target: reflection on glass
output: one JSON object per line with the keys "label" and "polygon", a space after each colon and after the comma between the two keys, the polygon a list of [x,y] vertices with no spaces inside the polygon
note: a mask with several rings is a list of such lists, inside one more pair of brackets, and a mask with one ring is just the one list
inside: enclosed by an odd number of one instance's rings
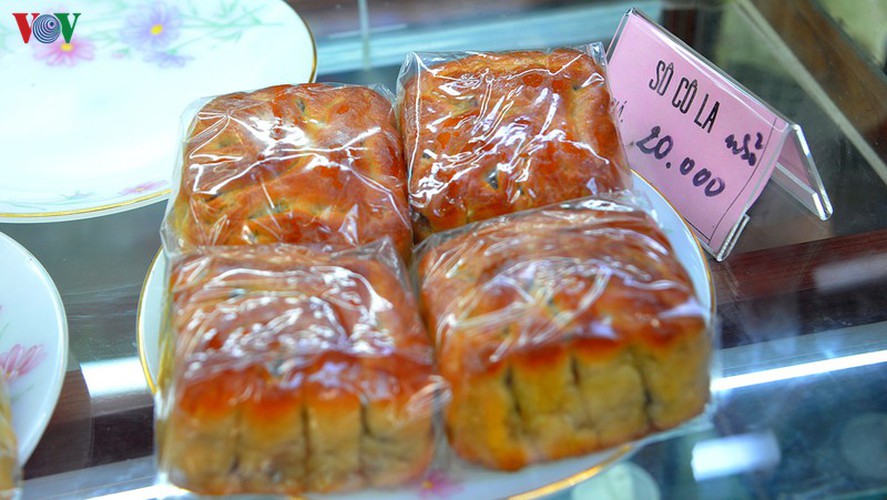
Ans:
{"label": "reflection on glass", "polygon": [[727,437],[707,440],[699,442],[693,447],[691,464],[694,477],[698,481],[729,475],[774,467],[779,464],[781,457],[780,447],[773,432],[769,430],[767,432],[743,434]]}
{"label": "reflection on glass", "polygon": [[717,392],[803,377],[887,362],[887,350],[871,352],[799,364],[722,378],[712,382],[712,390]]}
{"label": "reflection on glass", "polygon": [[129,357],[98,361],[86,362],[80,364],[91,398],[99,398],[120,396],[126,394],[143,392],[148,390],[139,359],[135,357]]}

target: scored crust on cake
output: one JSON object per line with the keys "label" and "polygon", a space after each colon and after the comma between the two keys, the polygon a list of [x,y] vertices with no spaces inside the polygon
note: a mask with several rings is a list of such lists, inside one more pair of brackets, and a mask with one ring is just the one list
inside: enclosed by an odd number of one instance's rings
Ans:
{"label": "scored crust on cake", "polygon": [[163,409],[158,412],[159,465],[172,483],[202,494],[266,493],[281,494],[350,490],[365,486],[390,487],[419,477],[431,459],[434,444],[432,420],[436,376],[432,375],[433,351],[411,294],[404,288],[404,272],[389,242],[333,254],[305,247],[278,245],[205,248],[173,264],[170,277],[171,328],[174,362],[166,387],[161,385]]}
{"label": "scored crust on cake", "polygon": [[423,315],[436,344],[439,367],[453,394],[445,419],[451,446],[464,458],[497,469],[514,470],[531,463],[582,454],[627,442],[658,430],[671,428],[702,412],[709,396],[709,362],[711,347],[704,314],[690,281],[655,222],[640,210],[616,201],[584,201],[580,207],[544,209],[493,219],[429,239],[416,255]]}
{"label": "scored crust on cake", "polygon": [[559,49],[551,52],[529,51],[503,53],[478,53],[440,64],[427,64],[419,58],[417,73],[405,81],[398,100],[405,155],[410,176],[409,187],[415,238],[419,241],[430,234],[499,215],[627,187],[630,178],[627,163],[610,110],[612,104],[603,69],[589,54],[571,49]]}
{"label": "scored crust on cake", "polygon": [[202,245],[231,245],[276,243],[329,243],[356,246],[390,236],[403,257],[409,256],[412,240],[402,148],[391,103],[379,93],[367,87],[305,84],[276,86],[252,92],[239,92],[213,98],[196,115],[184,145],[181,184],[167,222],[170,234],[164,236],[177,247],[186,249]]}

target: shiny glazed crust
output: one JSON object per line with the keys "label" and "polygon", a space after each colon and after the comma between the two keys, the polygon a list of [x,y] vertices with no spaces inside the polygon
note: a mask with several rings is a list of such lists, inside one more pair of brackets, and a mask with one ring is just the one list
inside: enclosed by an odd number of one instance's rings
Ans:
{"label": "shiny glazed crust", "polygon": [[[414,479],[425,470],[433,452],[432,349],[410,294],[406,293],[401,278],[388,265],[363,255],[329,254],[305,248],[278,246],[213,248],[182,260],[171,270],[172,326],[176,338],[172,382],[164,401],[169,406],[167,419],[158,424],[160,463],[173,483],[202,494],[266,493],[291,495],[307,491],[342,491],[368,486],[388,487]],[[389,246],[390,260],[397,261]]]}
{"label": "shiny glazed crust", "polygon": [[233,93],[212,99],[197,114],[184,147],[182,180],[169,221],[174,237],[181,247],[277,243],[342,243],[355,246],[391,236],[402,256],[408,256],[412,239],[408,213],[405,166],[391,102],[378,93],[365,87],[333,87],[322,84],[271,87],[250,93]]}
{"label": "shiny glazed crust", "polygon": [[409,189],[416,241],[436,232],[499,215],[626,187],[629,176],[624,154],[610,111],[610,98],[603,71],[588,54],[562,48],[549,53],[540,52],[482,53],[430,67],[420,67],[417,75],[407,81],[399,99],[401,126],[410,178]]}
{"label": "shiny glazed crust", "polygon": [[515,470],[531,463],[588,453],[675,426],[702,412],[709,395],[708,367],[711,348],[702,313],[687,274],[672,255],[668,242],[649,217],[639,211],[548,209],[507,220],[496,219],[427,249],[418,262],[424,318],[437,344],[440,369],[454,396],[445,418],[451,445],[464,458],[496,469]]}

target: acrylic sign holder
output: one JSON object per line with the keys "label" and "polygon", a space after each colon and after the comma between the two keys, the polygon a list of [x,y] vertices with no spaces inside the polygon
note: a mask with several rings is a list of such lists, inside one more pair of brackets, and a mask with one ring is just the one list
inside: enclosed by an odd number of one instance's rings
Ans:
{"label": "acrylic sign holder", "polygon": [[823,221],[831,216],[832,208],[800,126],[792,122],[638,10],[632,9],[624,17],[608,51],[608,74],[627,155],[632,167],[659,189],[689,223],[703,247],[720,261],[728,256],[749,220],[747,212],[771,178]]}

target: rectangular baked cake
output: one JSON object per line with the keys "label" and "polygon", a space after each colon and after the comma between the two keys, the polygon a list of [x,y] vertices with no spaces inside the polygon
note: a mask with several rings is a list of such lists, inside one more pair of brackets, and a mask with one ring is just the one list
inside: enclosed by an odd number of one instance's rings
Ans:
{"label": "rectangular baked cake", "polygon": [[336,252],[286,245],[206,247],[173,263],[170,275],[170,336],[171,366],[162,380],[157,430],[160,469],[172,483],[200,494],[264,493],[293,495],[308,491],[343,491],[367,486],[390,487],[419,477],[430,461],[434,445],[432,425],[434,383],[432,347],[419,317],[414,299],[405,286],[405,273],[388,239],[360,249]]}
{"label": "rectangular baked cake", "polygon": [[398,106],[409,177],[409,193],[415,236],[418,241],[432,233],[500,215],[627,187],[631,177],[611,111],[611,99],[604,67],[587,51],[560,49],[551,51],[523,51],[500,53],[471,52],[452,59],[445,55],[409,56],[401,73]]}
{"label": "rectangular baked cake", "polygon": [[688,277],[659,228],[645,212],[621,201],[588,200],[565,206],[541,209],[492,219],[429,238],[418,251],[416,260],[424,319],[436,343],[439,367],[453,394],[445,418],[450,444],[464,458],[496,469],[515,470],[532,463],[584,454],[623,443],[680,424],[703,411],[709,396],[709,362],[711,347],[704,312]]}
{"label": "rectangular baked cake", "polygon": [[401,254],[408,257],[412,241],[402,148],[391,102],[380,93],[367,87],[306,84],[275,86],[251,92],[239,92],[215,97],[197,112],[183,146],[180,183],[165,225],[164,238],[167,248],[191,249],[197,246],[284,243],[325,243],[357,246],[390,236]]}

